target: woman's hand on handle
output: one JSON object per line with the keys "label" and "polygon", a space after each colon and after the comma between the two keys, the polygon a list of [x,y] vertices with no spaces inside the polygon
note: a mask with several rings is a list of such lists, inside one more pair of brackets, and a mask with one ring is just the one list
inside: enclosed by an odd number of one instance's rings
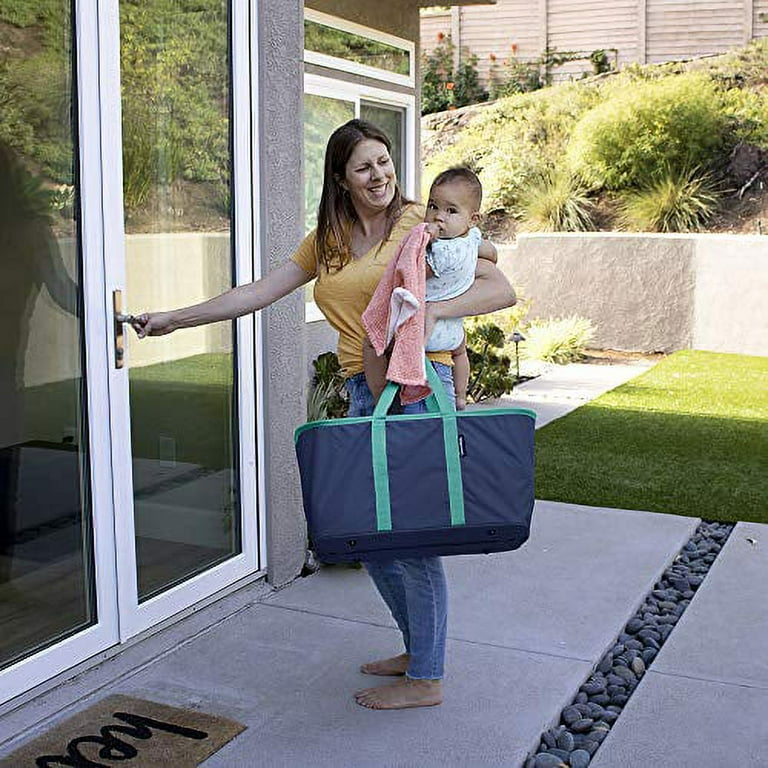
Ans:
{"label": "woman's hand on handle", "polygon": [[236,287],[205,302],[172,311],[145,313],[137,315],[132,325],[139,337],[165,335],[181,328],[187,328],[236,318],[264,308],[310,281],[314,277],[291,260],[267,274],[264,278],[248,284]]}

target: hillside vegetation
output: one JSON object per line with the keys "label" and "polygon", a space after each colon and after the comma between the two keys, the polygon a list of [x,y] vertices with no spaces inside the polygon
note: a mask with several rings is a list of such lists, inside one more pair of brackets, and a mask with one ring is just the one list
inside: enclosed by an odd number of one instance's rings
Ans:
{"label": "hillside vegetation", "polygon": [[483,181],[486,230],[501,240],[520,230],[558,231],[609,230],[670,232],[709,231],[759,232],[768,221],[765,187],[768,180],[768,40],[759,40],[733,53],[687,62],[627,67],[622,71],[553,86],[423,118],[424,192],[438,171],[462,163],[474,169]]}

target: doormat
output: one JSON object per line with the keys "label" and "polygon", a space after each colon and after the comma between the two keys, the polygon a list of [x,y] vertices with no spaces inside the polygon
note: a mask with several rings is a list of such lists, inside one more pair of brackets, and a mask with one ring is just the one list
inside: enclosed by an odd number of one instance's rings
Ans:
{"label": "doormat", "polygon": [[44,734],[0,761],[0,768],[113,768],[195,768],[246,728],[243,724],[194,710],[183,709],[122,695],[112,695],[53,727]]}

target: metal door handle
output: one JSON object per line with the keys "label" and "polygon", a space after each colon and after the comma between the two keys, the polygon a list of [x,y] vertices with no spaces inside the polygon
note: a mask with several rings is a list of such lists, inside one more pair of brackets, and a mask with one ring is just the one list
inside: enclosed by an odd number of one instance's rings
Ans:
{"label": "metal door handle", "polygon": [[124,356],[125,356],[123,323],[132,323],[135,319],[133,315],[122,313],[122,290],[113,290],[113,324],[114,346],[114,364],[116,369],[120,369],[124,367]]}

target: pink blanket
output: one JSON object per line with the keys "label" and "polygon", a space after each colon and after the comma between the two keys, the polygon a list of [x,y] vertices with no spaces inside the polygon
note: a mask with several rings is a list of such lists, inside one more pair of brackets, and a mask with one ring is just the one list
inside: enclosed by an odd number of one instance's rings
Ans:
{"label": "pink blanket", "polygon": [[431,390],[426,381],[424,342],[425,304],[425,251],[430,239],[425,224],[419,224],[410,230],[401,242],[386,270],[368,306],[362,316],[362,323],[377,354],[381,356],[393,340],[387,373],[387,379],[401,385],[400,398],[403,404],[413,403],[429,395]]}

